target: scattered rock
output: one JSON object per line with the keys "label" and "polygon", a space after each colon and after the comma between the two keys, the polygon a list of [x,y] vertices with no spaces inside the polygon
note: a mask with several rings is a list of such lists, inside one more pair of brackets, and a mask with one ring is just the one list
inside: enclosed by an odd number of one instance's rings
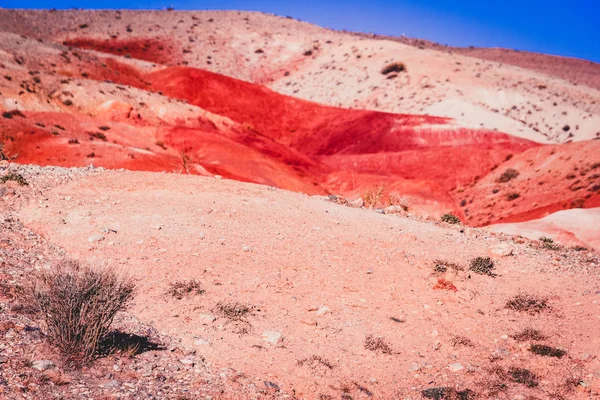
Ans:
{"label": "scattered rock", "polygon": [[490,252],[493,256],[505,257],[513,255],[514,251],[514,250],[509,244],[505,243],[496,246],[491,249]]}
{"label": "scattered rock", "polygon": [[262,340],[270,344],[275,345],[279,344],[283,339],[282,335],[280,332],[272,331],[266,331],[262,333]]}
{"label": "scattered rock", "polygon": [[465,368],[459,363],[453,363],[455,364],[450,364],[449,367],[448,367],[451,372],[457,372],[462,370]]}
{"label": "scattered rock", "polygon": [[93,235],[88,238],[88,242],[91,243],[93,243],[101,241],[105,239],[105,237],[101,235]]}
{"label": "scattered rock", "polygon": [[360,208],[364,206],[364,202],[362,198],[358,198],[354,200],[348,202],[349,207]]}
{"label": "scattered rock", "polygon": [[322,306],[316,311],[315,316],[322,316],[330,312],[331,311],[330,308],[326,307],[327,306]]}
{"label": "scattered rock", "polygon": [[44,371],[55,367],[55,364],[50,360],[37,360],[32,363],[32,368],[33,368],[40,371]]}

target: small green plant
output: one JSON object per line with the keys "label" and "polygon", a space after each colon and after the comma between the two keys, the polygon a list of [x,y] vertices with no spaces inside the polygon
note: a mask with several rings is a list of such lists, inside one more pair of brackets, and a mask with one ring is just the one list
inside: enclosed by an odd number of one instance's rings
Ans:
{"label": "small green plant", "polygon": [[477,257],[471,261],[470,270],[478,274],[482,275],[495,276],[493,272],[495,266],[493,260],[488,257]]}
{"label": "small green plant", "polygon": [[21,174],[17,173],[9,172],[9,173],[1,177],[0,178],[0,183],[5,183],[8,181],[13,181],[17,182],[20,186],[28,186],[29,184],[27,181]]}
{"label": "small green plant", "polygon": [[525,312],[533,315],[541,313],[542,311],[550,309],[547,299],[533,295],[525,293],[521,293],[513,297],[506,302],[505,307],[514,311]]}
{"label": "small green plant", "polygon": [[497,180],[498,183],[506,183],[519,176],[519,172],[516,170],[511,168],[507,168],[501,175]]}
{"label": "small green plant", "polygon": [[381,71],[382,75],[387,75],[393,73],[398,73],[406,71],[407,69],[404,63],[398,62],[394,62],[385,66]]}
{"label": "small green plant", "polygon": [[461,222],[459,218],[455,215],[451,213],[447,213],[443,215],[442,214],[441,221],[450,224],[460,224]]}
{"label": "small green plant", "polygon": [[537,387],[539,383],[539,378],[533,373],[529,370],[523,368],[511,367],[508,372],[514,382],[526,385],[527,387],[532,388]]}
{"label": "small green plant", "polygon": [[562,358],[566,353],[566,351],[549,346],[540,344],[532,344],[529,350],[531,352],[534,354],[549,357]]}

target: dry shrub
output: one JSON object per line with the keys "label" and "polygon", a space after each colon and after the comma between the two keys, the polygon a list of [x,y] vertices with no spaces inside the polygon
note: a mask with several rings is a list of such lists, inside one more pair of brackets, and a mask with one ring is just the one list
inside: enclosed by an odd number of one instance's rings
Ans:
{"label": "dry shrub", "polygon": [[369,208],[373,208],[379,204],[384,192],[385,188],[382,186],[378,186],[378,187],[366,189],[362,196],[365,206]]}
{"label": "dry shrub", "polygon": [[478,274],[482,275],[495,276],[493,269],[495,268],[493,260],[488,257],[477,257],[471,261],[470,270]]}
{"label": "dry shrub", "polygon": [[545,310],[551,309],[547,300],[548,299],[525,293],[523,293],[515,296],[508,300],[505,307],[512,310],[522,312],[526,312],[532,315],[538,314]]}
{"label": "dry shrub", "polygon": [[517,170],[510,168],[508,168],[508,169],[504,171],[500,177],[497,180],[498,183],[504,183],[508,182],[513,179],[514,179],[519,176],[519,172]]}
{"label": "dry shrub", "polygon": [[538,341],[545,340],[546,338],[547,337],[538,330],[531,328],[526,328],[514,335],[512,335],[512,338],[519,342],[530,341],[530,340],[534,341]]}
{"label": "dry shrub", "polygon": [[473,399],[476,397],[474,392],[468,389],[463,390],[459,391],[451,387],[433,387],[421,391],[421,395],[425,398],[435,400],[466,400]]}
{"label": "dry shrub", "polygon": [[372,335],[368,335],[365,340],[364,347],[368,350],[379,352],[386,354],[392,354],[393,352],[390,346],[380,337],[376,337]]}
{"label": "dry shrub", "polygon": [[407,69],[405,64],[400,62],[396,62],[386,65],[381,71],[382,75],[387,75],[393,73],[397,73],[405,71]]}
{"label": "dry shrub", "polygon": [[463,270],[464,268],[461,266],[455,263],[449,261],[438,259],[437,259],[433,261],[434,266],[433,271],[434,269],[434,274],[438,275],[446,273],[448,270],[452,270],[454,273],[458,273],[458,272]]}
{"label": "dry shrub", "polygon": [[450,224],[460,224],[461,222],[459,218],[455,215],[451,213],[448,213],[441,216],[441,221]]}
{"label": "dry shrub", "polygon": [[178,299],[182,299],[185,295],[199,295],[205,292],[201,287],[201,283],[193,279],[185,281],[180,281],[172,282],[169,287],[167,294],[168,294]]}
{"label": "dry shrub", "polygon": [[566,353],[566,351],[549,346],[540,344],[532,344],[529,350],[531,352],[534,354],[549,357],[562,358]]}
{"label": "dry shrub", "polygon": [[53,269],[40,275],[33,292],[32,299],[40,310],[47,326],[47,338],[51,344],[57,347],[64,359],[67,366],[77,367],[89,362],[95,358],[100,343],[106,336],[117,312],[125,309],[134,296],[135,284],[130,278],[120,276],[112,269],[101,268],[95,269],[71,260],[63,260]]}
{"label": "dry shrub", "polygon": [[224,318],[228,319],[226,325],[231,325],[234,332],[240,335],[244,335],[250,332],[251,326],[250,322],[246,318],[251,315],[254,307],[239,302],[227,303],[219,302],[214,309],[214,311]]}
{"label": "dry shrub", "polygon": [[10,172],[5,175],[1,177],[0,178],[0,183],[5,183],[8,181],[13,181],[17,182],[20,186],[28,186],[29,184],[27,181],[21,174],[17,173]]}
{"label": "dry shrub", "polygon": [[529,370],[523,368],[511,367],[508,372],[514,382],[526,385],[527,387],[532,388],[538,386],[539,382],[539,378],[533,373]]}
{"label": "dry shrub", "polygon": [[297,361],[297,365],[302,366],[306,365],[311,368],[315,368],[319,366],[322,366],[330,370],[334,368],[334,365],[328,360],[320,356],[313,355],[312,357],[302,359]]}
{"label": "dry shrub", "polygon": [[474,345],[471,340],[467,337],[463,336],[454,336],[451,340],[451,344],[455,347],[461,346],[470,347],[474,347]]}

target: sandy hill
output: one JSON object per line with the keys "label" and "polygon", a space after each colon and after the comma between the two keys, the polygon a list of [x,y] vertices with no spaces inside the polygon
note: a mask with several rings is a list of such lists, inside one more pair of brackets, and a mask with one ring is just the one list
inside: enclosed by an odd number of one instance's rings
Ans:
{"label": "sandy hill", "polygon": [[[451,211],[472,226],[530,221],[563,210],[599,207],[600,183],[598,151],[600,95],[592,77],[597,65],[577,60],[506,51],[449,48],[421,41],[336,32],[292,19],[248,12],[60,11],[0,10],[2,120],[3,157],[26,163],[69,166],[93,164],[111,168],[216,175],[308,193],[342,194],[349,198],[363,197],[369,206],[399,205],[423,216],[437,217]],[[595,243],[595,239],[569,230],[571,245]],[[407,70],[383,73],[382,68],[401,61]],[[501,177],[507,170],[517,172],[507,182]],[[579,81],[569,71],[581,71]]]}
{"label": "sandy hill", "polygon": [[[494,129],[541,142],[559,142],[600,137],[600,94],[597,83],[590,78],[577,85],[566,80],[573,76],[598,76],[598,65],[571,59],[523,53],[516,57],[513,52],[495,53],[490,50],[465,49],[449,52],[441,46],[413,46],[396,40],[332,31],[288,18],[247,12],[75,11],[23,11],[1,10],[0,29],[37,38],[139,58],[163,64],[193,66],[248,81],[263,84],[281,93],[336,106],[404,113],[426,113],[454,118],[466,126]],[[404,63],[409,71],[393,79],[380,73],[383,67],[395,61]],[[552,65],[546,69],[539,64]]]}

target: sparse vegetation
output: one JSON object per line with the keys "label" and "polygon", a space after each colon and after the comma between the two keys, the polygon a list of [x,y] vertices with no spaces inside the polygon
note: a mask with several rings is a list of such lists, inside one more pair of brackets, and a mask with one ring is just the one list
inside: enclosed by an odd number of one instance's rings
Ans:
{"label": "sparse vegetation", "polygon": [[566,353],[566,351],[560,349],[545,345],[541,344],[532,344],[528,350],[534,354],[549,357],[562,358]]}
{"label": "sparse vegetation", "polygon": [[470,270],[478,274],[482,275],[495,276],[493,272],[495,266],[493,260],[488,257],[477,257],[471,261]]}
{"label": "sparse vegetation", "polygon": [[511,168],[507,168],[501,175],[497,180],[498,183],[506,183],[519,176],[519,172],[516,170]]}
{"label": "sparse vegetation", "polygon": [[376,337],[372,335],[368,335],[365,340],[364,345],[365,349],[377,352],[380,352],[384,354],[393,354],[391,347],[385,342],[383,338],[379,337]]}
{"label": "sparse vegetation", "polygon": [[427,399],[438,400],[467,400],[475,398],[475,393],[469,389],[459,391],[451,387],[436,387],[430,388],[421,391],[421,395]]}
{"label": "sparse vegetation", "polygon": [[520,194],[516,192],[512,192],[508,194],[507,193],[506,197],[508,201],[511,201],[515,200],[520,197]]}
{"label": "sparse vegetation", "polygon": [[201,284],[197,281],[193,279],[188,280],[172,282],[169,286],[167,293],[173,297],[181,299],[185,296],[190,296],[203,294],[206,291],[201,288]]}
{"label": "sparse vegetation", "polygon": [[5,175],[1,177],[0,178],[0,183],[5,183],[9,181],[13,181],[17,182],[20,186],[28,186],[29,184],[27,180],[20,174],[18,173],[10,172]]}
{"label": "sparse vegetation", "polygon": [[406,71],[407,69],[404,63],[398,62],[394,62],[387,65],[381,70],[381,74],[386,75],[393,73],[398,73]]}
{"label": "sparse vegetation", "polygon": [[334,366],[331,362],[324,358],[320,356],[313,355],[313,356],[299,360],[297,361],[297,365],[302,366],[306,365],[312,368],[314,368],[320,365],[325,367],[330,370],[334,368]]}
{"label": "sparse vegetation", "polygon": [[545,340],[546,336],[544,335],[538,330],[531,328],[526,328],[514,335],[512,335],[512,338],[519,342],[530,341],[538,341]]}
{"label": "sparse vegetation", "polygon": [[455,336],[451,339],[451,343],[454,347],[461,346],[473,347],[474,346],[472,342],[468,337],[462,336]]}
{"label": "sparse vegetation", "polygon": [[385,190],[383,186],[379,186],[374,188],[366,189],[362,196],[365,207],[372,208],[379,204]]}
{"label": "sparse vegetation", "polygon": [[539,238],[540,242],[542,242],[542,247],[546,249],[553,250],[560,250],[561,247],[559,245],[555,244],[553,239],[543,236]]}
{"label": "sparse vegetation", "polygon": [[539,382],[539,378],[533,373],[529,370],[523,368],[511,367],[508,372],[513,381],[517,383],[523,384],[530,388],[538,386]]}
{"label": "sparse vegetation", "polygon": [[99,139],[103,141],[107,141],[107,138],[105,134],[100,132],[88,132],[88,134],[90,137],[91,138],[95,138]]}
{"label": "sparse vegetation", "polygon": [[434,274],[443,274],[447,272],[448,270],[452,270],[454,273],[458,273],[458,272],[463,270],[464,268],[461,266],[455,263],[443,260],[437,259],[433,261],[434,267],[433,266]]}
{"label": "sparse vegetation", "polygon": [[514,311],[525,312],[534,315],[550,309],[548,299],[529,294],[524,293],[516,295],[507,301],[505,307]]}
{"label": "sparse vegetation", "polygon": [[442,214],[441,221],[450,224],[460,224],[461,222],[459,218],[455,215],[451,213],[447,213],[443,215]]}
{"label": "sparse vegetation", "polygon": [[106,336],[117,312],[125,309],[134,296],[135,284],[130,278],[118,276],[116,272],[110,269],[95,269],[71,260],[63,260],[53,269],[40,275],[38,281],[33,290],[32,300],[42,313],[47,327],[46,337],[59,351],[68,366],[77,367],[87,363],[95,358],[100,343]]}
{"label": "sparse vegetation", "polygon": [[219,302],[215,309],[221,316],[234,321],[240,321],[245,319],[248,314],[250,314],[253,309],[253,307],[237,302],[231,303],[227,303]]}

